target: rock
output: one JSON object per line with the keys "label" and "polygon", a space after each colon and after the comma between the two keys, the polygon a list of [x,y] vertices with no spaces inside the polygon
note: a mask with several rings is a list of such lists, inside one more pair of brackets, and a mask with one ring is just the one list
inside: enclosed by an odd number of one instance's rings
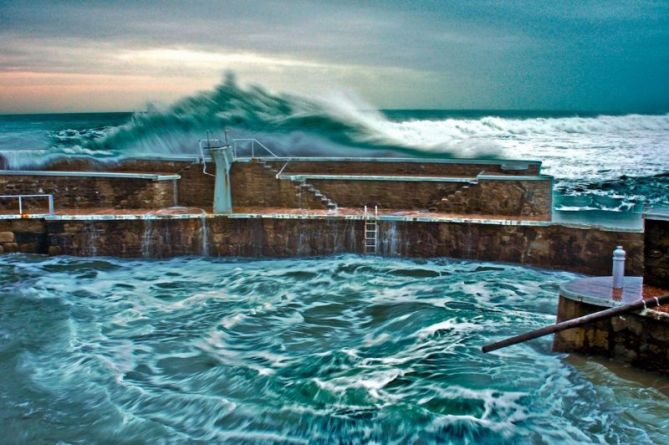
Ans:
{"label": "rock", "polygon": [[13,232],[0,232],[0,243],[13,243],[15,240],[15,236]]}

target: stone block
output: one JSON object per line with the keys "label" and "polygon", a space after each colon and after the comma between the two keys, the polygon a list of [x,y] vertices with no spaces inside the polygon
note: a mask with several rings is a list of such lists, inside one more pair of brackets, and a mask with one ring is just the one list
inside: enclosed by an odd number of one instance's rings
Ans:
{"label": "stone block", "polygon": [[636,351],[629,349],[622,344],[616,344],[613,353],[616,358],[629,362],[635,361],[638,357]]}
{"label": "stone block", "polygon": [[[628,319],[623,316],[619,316],[611,318],[611,325],[613,332],[619,332],[628,328],[628,324],[627,320]],[[621,336],[618,336],[617,339],[621,338]]]}
{"label": "stone block", "polygon": [[659,341],[664,343],[669,344],[669,323],[665,323],[661,325],[656,325],[651,327],[649,326],[648,332],[651,337]]}
{"label": "stone block", "polygon": [[15,241],[15,237],[14,233],[9,231],[4,231],[6,232],[0,232],[0,243],[12,243]]}
{"label": "stone block", "polygon": [[14,232],[18,233],[37,234],[41,234],[46,231],[45,226],[43,220],[29,219],[16,220],[14,226]]}

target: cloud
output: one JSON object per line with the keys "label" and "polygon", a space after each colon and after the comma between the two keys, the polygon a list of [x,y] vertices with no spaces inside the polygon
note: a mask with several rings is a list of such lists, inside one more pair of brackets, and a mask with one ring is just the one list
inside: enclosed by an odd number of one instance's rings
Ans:
{"label": "cloud", "polygon": [[[599,2],[537,2],[511,1],[502,3],[485,0],[457,3],[433,1],[299,1],[283,2],[267,0],[227,1],[96,1],[0,1],[0,73],[24,73],[26,79],[46,81],[71,72],[73,81],[87,75],[115,77],[114,86],[148,77],[165,89],[134,89],[128,108],[152,99],[171,100],[175,91],[212,86],[226,69],[238,70],[240,79],[298,92],[332,88],[351,88],[379,106],[440,108],[513,107],[528,108],[669,107],[669,94],[662,79],[669,77],[669,30],[664,26],[669,19],[666,2],[647,2],[641,7],[634,2],[613,1],[603,8]],[[0,110],[9,110],[13,104],[0,103]]]}

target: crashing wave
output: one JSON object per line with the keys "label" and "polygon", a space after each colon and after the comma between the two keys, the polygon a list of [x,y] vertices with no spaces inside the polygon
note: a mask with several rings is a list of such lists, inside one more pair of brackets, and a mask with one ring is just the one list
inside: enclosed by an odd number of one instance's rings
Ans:
{"label": "crashing wave", "polygon": [[154,110],[135,114],[127,124],[113,129],[104,137],[83,143],[91,148],[124,154],[182,154],[195,152],[195,142],[209,132],[221,136],[227,128],[237,138],[255,137],[280,155],[323,155],[327,156],[356,155],[383,155],[390,154],[410,156],[463,157],[479,156],[493,157],[497,152],[494,144],[468,143],[462,140],[455,141],[445,138],[416,144],[395,131],[394,124],[380,113],[342,96],[316,99],[287,94],[273,94],[257,86],[241,88],[232,77],[212,90],[183,99],[165,110]]}

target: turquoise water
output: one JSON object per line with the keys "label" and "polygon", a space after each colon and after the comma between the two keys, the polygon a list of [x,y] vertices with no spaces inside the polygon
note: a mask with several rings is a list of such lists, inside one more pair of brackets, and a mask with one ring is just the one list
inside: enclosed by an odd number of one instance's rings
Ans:
{"label": "turquoise water", "polygon": [[642,444],[667,443],[669,400],[666,381],[643,382],[595,361],[579,362],[550,352],[551,340],[547,337],[490,354],[481,354],[481,345],[553,322],[558,286],[575,274],[488,263],[448,260],[425,261],[348,256],[311,259],[263,260],[185,258],[147,261],[6,255],[0,260],[0,428],[4,443],[449,443],[523,444],[594,443]]}

